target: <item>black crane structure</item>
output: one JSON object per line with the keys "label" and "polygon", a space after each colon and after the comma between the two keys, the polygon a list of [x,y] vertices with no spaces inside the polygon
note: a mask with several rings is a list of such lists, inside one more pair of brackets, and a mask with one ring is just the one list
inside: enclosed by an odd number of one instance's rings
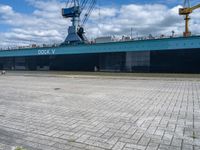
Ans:
{"label": "black crane structure", "polygon": [[65,40],[63,44],[65,45],[70,44],[76,44],[83,43],[87,43],[88,41],[85,35],[84,26],[91,14],[96,4],[96,0],[68,0],[66,4],[66,7],[62,9],[62,16],[65,18],[71,18],[72,24],[73,25],[69,27],[68,31],[68,35]]}

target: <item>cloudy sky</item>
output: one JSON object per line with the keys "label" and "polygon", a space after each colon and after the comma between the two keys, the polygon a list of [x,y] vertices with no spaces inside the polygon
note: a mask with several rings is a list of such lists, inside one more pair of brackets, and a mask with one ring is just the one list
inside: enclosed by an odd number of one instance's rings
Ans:
{"label": "cloudy sky", "polygon": [[[147,36],[150,34],[157,36],[162,35],[160,34],[170,35],[172,30],[178,35],[181,35],[184,29],[184,19],[178,15],[178,8],[180,8],[182,4],[181,0],[108,0],[96,0],[98,1],[94,10],[85,26],[85,28],[87,35],[90,39],[100,36],[116,35],[114,36],[130,35],[131,27],[133,31],[133,36]],[[64,7],[67,0],[0,0],[0,47],[14,46],[31,44],[35,43],[39,44],[44,43],[48,44],[51,43],[60,43],[66,38],[68,26],[72,23],[67,19],[63,19],[61,15],[61,8]],[[191,16],[190,28],[193,34],[200,34],[200,10],[196,10]],[[198,4],[198,0],[191,0],[191,5]]]}

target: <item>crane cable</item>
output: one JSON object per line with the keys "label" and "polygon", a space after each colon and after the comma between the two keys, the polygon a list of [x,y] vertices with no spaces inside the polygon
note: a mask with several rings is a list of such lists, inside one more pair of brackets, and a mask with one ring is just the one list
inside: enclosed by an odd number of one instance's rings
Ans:
{"label": "crane cable", "polygon": [[[82,26],[84,26],[84,25],[87,21],[89,17],[91,14],[91,13],[95,6],[96,2],[96,0],[90,0],[89,3],[90,1],[89,5],[90,3],[90,7],[87,8],[85,16],[82,22]],[[87,0],[87,1],[88,1],[89,0]]]}

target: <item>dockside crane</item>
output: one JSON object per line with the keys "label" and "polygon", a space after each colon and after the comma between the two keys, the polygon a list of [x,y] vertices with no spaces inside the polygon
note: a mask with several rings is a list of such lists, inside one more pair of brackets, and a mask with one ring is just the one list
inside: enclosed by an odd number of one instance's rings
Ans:
{"label": "dockside crane", "polygon": [[184,0],[184,7],[179,9],[179,15],[184,15],[185,17],[184,21],[185,19],[185,32],[183,34],[184,37],[188,37],[191,36],[191,33],[189,29],[189,22],[190,18],[189,16],[192,12],[193,14],[193,11],[199,8],[200,8],[200,4],[197,5],[192,7],[190,5],[190,0]]}
{"label": "dockside crane", "polygon": [[[68,1],[65,8],[62,9],[62,16],[65,18],[72,18],[72,27],[71,25],[68,29],[68,35],[65,40],[63,44],[65,45],[68,44],[74,44],[87,43],[88,41],[85,35],[84,26],[95,6],[96,2],[96,0],[68,0]],[[85,12],[85,13],[81,20],[81,14],[82,16],[83,12]]]}

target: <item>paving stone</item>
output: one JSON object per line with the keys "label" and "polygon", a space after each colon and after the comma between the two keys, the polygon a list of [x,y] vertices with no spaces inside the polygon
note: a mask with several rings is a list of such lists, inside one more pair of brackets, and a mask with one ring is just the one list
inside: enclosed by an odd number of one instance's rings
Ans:
{"label": "paving stone", "polygon": [[147,147],[147,150],[157,150],[160,144],[151,142],[150,141]]}
{"label": "paving stone", "polygon": [[187,145],[183,144],[182,149],[183,150],[193,150],[193,145]]}
{"label": "paving stone", "polygon": [[150,140],[150,138],[144,137],[143,137],[139,140],[138,144],[140,145],[147,146]]}
{"label": "paving stone", "polygon": [[[200,79],[193,79],[147,78],[125,79],[121,78],[120,80],[104,77],[93,78],[80,76],[75,78],[64,76],[49,76],[45,73],[42,75],[33,73],[29,75],[8,75],[0,78],[0,150],[10,150],[14,147],[19,146],[23,146],[29,150],[82,150],[86,149],[91,150],[103,150],[114,149],[128,150],[133,149],[158,150],[199,150],[200,148],[200,88]],[[59,87],[59,91],[54,89]]]}
{"label": "paving stone", "polygon": [[181,147],[182,141],[182,139],[174,138],[173,137],[172,144],[174,146],[176,146]]}
{"label": "paving stone", "polygon": [[170,146],[162,144],[160,144],[158,150],[169,150],[170,148]]}
{"label": "paving stone", "polygon": [[127,144],[126,143],[125,148],[129,148],[141,150],[145,150],[147,148],[144,146],[133,144]]}
{"label": "paving stone", "polygon": [[122,150],[124,147],[126,143],[121,142],[117,142],[113,148],[111,149],[116,150]]}

